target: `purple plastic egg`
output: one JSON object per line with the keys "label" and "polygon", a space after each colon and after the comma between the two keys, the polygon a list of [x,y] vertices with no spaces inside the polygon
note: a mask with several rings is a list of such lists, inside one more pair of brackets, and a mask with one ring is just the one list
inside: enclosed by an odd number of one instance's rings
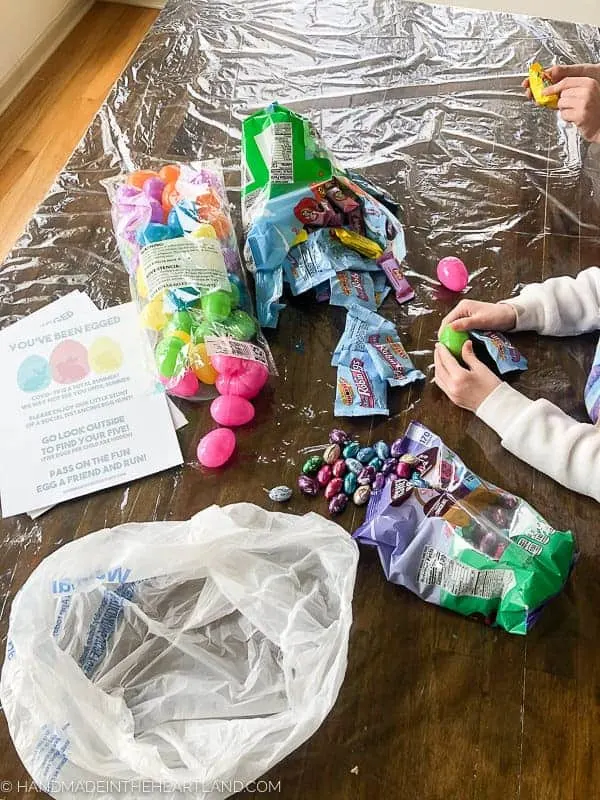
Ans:
{"label": "purple plastic egg", "polygon": [[317,482],[321,487],[325,487],[329,483],[332,478],[332,468],[327,464],[322,467],[317,474]]}
{"label": "purple plastic egg", "polygon": [[164,211],[162,207],[161,203],[153,198],[149,200],[151,211],[151,216],[150,221],[154,223],[162,223],[164,218]]}
{"label": "purple plastic egg", "polygon": [[396,475],[400,478],[404,479],[408,479],[412,476],[413,468],[408,464],[406,462],[400,461],[396,468]]}
{"label": "purple plastic egg", "polygon": [[338,459],[333,465],[332,470],[334,477],[339,478],[343,478],[347,471],[347,467],[344,459]]}
{"label": "purple plastic egg", "polygon": [[157,177],[150,177],[144,183],[142,189],[145,194],[149,197],[155,199],[160,202],[161,201],[163,192],[165,185],[164,181]]}
{"label": "purple plastic egg", "polygon": [[329,435],[329,439],[330,443],[335,444],[341,445],[345,443],[348,439],[347,434],[343,430],[339,429],[333,429]]}
{"label": "purple plastic egg", "polygon": [[298,487],[302,493],[311,496],[316,496],[319,491],[319,485],[316,480],[307,475],[300,475],[298,479]]}
{"label": "purple plastic egg", "polygon": [[404,440],[401,438],[394,441],[391,446],[390,451],[390,455],[395,458],[397,458],[401,456],[403,452],[403,448]]}
{"label": "purple plastic egg", "polygon": [[330,500],[337,495],[342,492],[343,487],[343,483],[342,479],[337,477],[332,479],[325,488],[324,496],[328,500]]}
{"label": "purple plastic egg", "polygon": [[329,510],[330,514],[335,515],[340,513],[344,511],[348,503],[348,495],[341,493],[336,495],[330,500],[329,505]]}
{"label": "purple plastic egg", "polygon": [[368,485],[372,483],[375,479],[377,473],[373,467],[367,466],[360,471],[357,477],[359,485]]}

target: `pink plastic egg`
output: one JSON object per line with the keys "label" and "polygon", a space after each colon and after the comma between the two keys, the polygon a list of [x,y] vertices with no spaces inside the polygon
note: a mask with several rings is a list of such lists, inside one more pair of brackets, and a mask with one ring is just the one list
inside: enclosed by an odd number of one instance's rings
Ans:
{"label": "pink plastic egg", "polygon": [[197,377],[191,370],[187,370],[179,379],[175,378],[166,378],[159,376],[160,380],[166,387],[168,393],[174,396],[185,398],[194,396],[197,392],[199,388],[199,382]]}
{"label": "pink plastic egg", "polygon": [[221,395],[236,395],[248,399],[257,396],[267,381],[269,374],[268,370],[263,364],[250,360],[227,356],[217,355],[211,357],[211,363],[219,375],[215,383],[217,389]]}
{"label": "pink plastic egg", "polygon": [[255,417],[255,410],[251,403],[243,397],[232,395],[223,395],[212,401],[210,408],[210,413],[213,419],[219,424],[226,426],[237,427],[248,423]]}
{"label": "pink plastic egg", "polygon": [[437,275],[440,282],[447,288],[452,291],[457,292],[464,290],[468,283],[469,277],[468,272],[465,265],[461,259],[454,257],[445,257],[439,263],[437,269]]}
{"label": "pink plastic egg", "polygon": [[200,441],[197,448],[197,457],[200,464],[209,468],[215,468],[223,466],[232,456],[236,445],[236,440],[234,432],[227,428],[218,428],[205,435]]}

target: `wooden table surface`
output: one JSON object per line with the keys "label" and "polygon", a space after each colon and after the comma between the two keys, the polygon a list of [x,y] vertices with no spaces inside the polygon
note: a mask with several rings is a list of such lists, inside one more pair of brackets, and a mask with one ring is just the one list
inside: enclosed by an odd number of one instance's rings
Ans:
{"label": "wooden table surface", "polygon": [[[600,234],[596,196],[600,180],[600,155],[579,142],[574,131],[557,127],[555,115],[526,105],[518,93],[519,76],[531,56],[600,60],[597,30],[512,17],[373,0],[342,5],[334,0],[230,3],[171,0],[2,269],[0,312],[7,323],[76,287],[104,306],[128,300],[128,287],[118,261],[100,180],[145,152],[162,158],[223,156],[234,189],[239,152],[239,118],[274,97],[310,114],[339,158],[389,186],[400,201],[407,232],[409,277],[418,295],[406,308],[387,300],[382,313],[396,321],[402,340],[431,379],[431,352],[439,321],[456,300],[435,287],[435,265],[442,254],[459,253],[471,267],[471,298],[501,300],[522,284],[598,264]],[[340,422],[365,442],[398,437],[412,418],[430,426],[477,474],[527,499],[556,527],[574,530],[582,555],[569,584],[527,637],[511,636],[429,605],[384,580],[375,551],[361,551],[355,593],[348,670],[337,704],[319,731],[266,777],[280,787],[256,797],[423,800],[578,800],[597,796],[600,783],[600,607],[598,505],[571,493],[503,451],[496,435],[470,414],[454,408],[431,382],[391,392],[391,418],[343,422],[332,417],[335,371],[330,365],[331,352],[343,328],[344,312],[299,297],[291,302],[269,339],[280,374],[259,397],[255,423],[239,433],[239,453],[224,473],[203,472],[193,460],[197,441],[210,424],[207,407],[181,406],[191,422],[180,432],[184,467],[62,505],[35,522],[23,516],[2,522],[0,625],[5,639],[12,598],[38,563],[61,545],[93,531],[131,521],[184,519],[210,504],[251,501],[272,509],[265,490],[282,482],[293,486],[307,450],[326,441],[329,429]],[[583,390],[595,343],[593,336],[552,341],[527,334],[513,337],[531,364],[516,384],[527,396],[548,398],[583,421]],[[17,785],[28,780],[1,718],[0,798],[43,796]],[[285,510],[326,512],[324,502],[295,495]],[[351,532],[364,513],[352,508],[338,521]]]}

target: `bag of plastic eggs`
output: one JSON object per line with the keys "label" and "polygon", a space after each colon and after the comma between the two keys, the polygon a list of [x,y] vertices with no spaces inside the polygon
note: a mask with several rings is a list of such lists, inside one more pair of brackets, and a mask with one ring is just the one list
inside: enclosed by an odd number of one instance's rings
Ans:
{"label": "bag of plastic eggs", "polygon": [[218,365],[236,359],[253,378],[252,385],[257,393],[267,380],[270,371],[275,371],[270,352],[256,320],[241,261],[219,161],[179,164],[161,164],[152,169],[139,169],[104,181],[111,203],[113,224],[121,257],[130,277],[132,296],[138,305],[140,325],[148,334],[157,376],[169,394],[193,400],[210,399],[231,379],[229,374],[220,374]]}

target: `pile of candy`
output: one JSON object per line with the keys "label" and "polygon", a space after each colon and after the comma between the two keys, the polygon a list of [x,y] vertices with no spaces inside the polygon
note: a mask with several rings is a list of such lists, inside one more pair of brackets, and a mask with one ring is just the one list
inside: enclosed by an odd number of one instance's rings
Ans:
{"label": "pile of candy", "polygon": [[407,468],[373,486],[365,521],[353,535],[359,542],[377,548],[387,580],[404,586],[425,600],[467,615],[478,616],[513,633],[526,633],[537,618],[543,606],[564,586],[575,559],[575,543],[571,531],[556,531],[525,501],[484,481],[468,469],[457,455],[448,448],[438,436],[419,423],[412,422],[403,438],[393,444],[400,468],[408,460],[412,473]]}
{"label": "pile of candy", "polygon": [[[245,280],[219,164],[212,162],[201,164],[167,164],[157,171],[139,170],[106,182],[112,204],[113,222],[122,259],[130,275],[132,294],[140,310],[140,322],[148,334],[159,380],[170,394],[191,399],[208,399],[218,393],[254,397],[267,380],[269,369],[269,353],[255,318]],[[241,380],[251,394],[237,392]]]}
{"label": "pile of candy", "polygon": [[406,252],[402,227],[395,215],[399,207],[385,191],[337,165],[332,155],[323,147],[308,120],[275,103],[244,120],[242,136],[243,173],[248,179],[242,190],[242,211],[247,234],[246,256],[249,266],[255,273],[258,318],[262,327],[277,327],[280,310],[286,307],[280,302],[285,282],[294,296],[314,288],[318,300],[348,308],[358,305],[376,311],[393,286],[398,303],[409,300],[415,295],[402,273],[401,264]]}
{"label": "pile of candy", "polygon": [[365,505],[369,500],[372,491],[377,493],[385,484],[387,479],[393,477],[412,480],[417,485],[423,485],[421,475],[426,466],[419,459],[402,451],[403,439],[398,439],[390,445],[383,441],[378,441],[372,446],[361,447],[359,442],[350,438],[345,432],[339,429],[333,429],[329,435],[329,445],[325,449],[322,456],[312,456],[304,463],[301,474],[298,479],[298,487],[304,494],[315,497],[322,490],[327,501],[330,514],[336,515],[344,511],[350,499],[358,506]]}

